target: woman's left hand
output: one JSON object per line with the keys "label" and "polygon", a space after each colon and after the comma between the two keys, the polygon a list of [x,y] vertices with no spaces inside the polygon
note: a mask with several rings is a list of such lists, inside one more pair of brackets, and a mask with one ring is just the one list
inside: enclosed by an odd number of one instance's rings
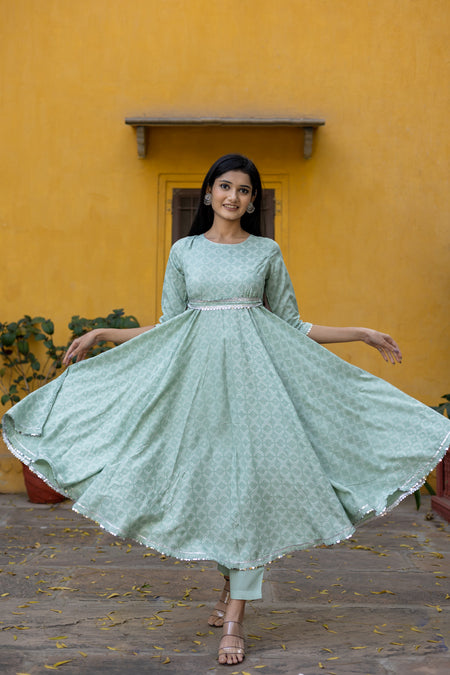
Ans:
{"label": "woman's left hand", "polygon": [[363,341],[367,344],[377,349],[380,353],[385,361],[393,364],[402,362],[402,355],[400,349],[394,339],[390,335],[382,333],[373,329],[365,328],[364,331]]}

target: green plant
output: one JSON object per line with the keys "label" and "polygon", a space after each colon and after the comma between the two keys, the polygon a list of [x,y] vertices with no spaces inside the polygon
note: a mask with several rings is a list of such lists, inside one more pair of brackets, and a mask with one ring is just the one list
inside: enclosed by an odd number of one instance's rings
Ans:
{"label": "green plant", "polygon": [[[2,363],[0,370],[0,390],[2,394],[0,401],[2,405],[10,404],[11,406],[18,402],[22,397],[51,380],[62,368],[62,358],[65,350],[64,346],[56,346],[53,341],[54,326],[51,320],[40,317],[31,318],[28,314],[18,321],[9,323],[0,323],[0,352]],[[43,344],[45,351],[39,359],[35,352],[39,342]]]}
{"label": "green plant", "polygon": [[[7,323],[0,323],[0,355],[1,359],[0,380],[1,404],[12,406],[28,394],[53,379],[63,368],[62,361],[64,353],[73,339],[95,328],[103,327],[120,328],[132,328],[139,327],[139,323],[134,316],[125,316],[123,309],[116,309],[106,316],[89,319],[73,316],[68,326],[71,334],[67,344],[63,346],[56,346],[53,341],[54,325],[51,320],[40,317],[31,317],[27,315],[15,322]],[[89,351],[88,357],[94,356],[111,348],[111,344],[103,341]],[[44,350],[37,344],[42,343]]]}
{"label": "green plant", "polygon": [[[444,402],[436,406],[431,406],[431,408],[442,414],[450,419],[450,394],[442,396]],[[420,488],[414,492],[417,511],[420,507],[421,503],[421,499]],[[432,486],[425,480],[424,486],[430,495],[436,495],[436,493]]]}
{"label": "green plant", "polygon": [[442,414],[448,418],[450,418],[450,394],[449,394],[441,396],[444,400],[444,402],[436,406],[432,406],[433,409]]}

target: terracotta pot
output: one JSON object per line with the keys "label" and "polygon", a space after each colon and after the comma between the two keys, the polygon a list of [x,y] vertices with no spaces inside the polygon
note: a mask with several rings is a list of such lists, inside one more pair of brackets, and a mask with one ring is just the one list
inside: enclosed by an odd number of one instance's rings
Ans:
{"label": "terracotta pot", "polygon": [[23,474],[29,501],[33,503],[48,504],[57,503],[66,500],[65,496],[59,493],[54,490],[35,474],[23,463]]}

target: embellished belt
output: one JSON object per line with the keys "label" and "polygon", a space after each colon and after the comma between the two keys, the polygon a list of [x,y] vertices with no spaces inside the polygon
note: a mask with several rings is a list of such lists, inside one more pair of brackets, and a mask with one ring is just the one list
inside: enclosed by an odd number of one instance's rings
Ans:
{"label": "embellished belt", "polygon": [[263,303],[260,298],[242,297],[237,298],[228,298],[221,300],[189,300],[187,306],[190,309],[205,310],[216,310],[239,309],[248,309],[261,306]]}

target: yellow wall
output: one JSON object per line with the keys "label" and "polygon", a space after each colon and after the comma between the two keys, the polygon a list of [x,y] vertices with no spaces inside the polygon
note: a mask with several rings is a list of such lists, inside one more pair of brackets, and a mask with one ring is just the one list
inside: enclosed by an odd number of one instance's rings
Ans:
{"label": "yellow wall", "polygon": [[[201,176],[220,153],[235,151],[250,155],[265,176],[283,186],[282,210],[276,225],[305,319],[324,324],[373,326],[393,334],[404,350],[404,365],[388,368],[376,353],[360,343],[332,348],[337,354],[385,378],[429,405],[450,389],[449,366],[446,362],[448,235],[449,196],[446,181],[449,134],[447,84],[449,3],[443,0],[291,0],[280,4],[269,0],[76,0],[15,0],[1,5],[0,74],[0,163],[1,320],[14,320],[25,313],[49,316],[57,323],[57,338],[64,342],[71,315],[98,316],[121,306],[147,324],[159,318],[157,297],[167,245],[167,190],[171,180]],[[301,157],[302,132],[294,129],[165,128],[151,131],[148,159],[138,160],[134,130],[124,125],[125,116],[142,115],[314,115],[326,118],[326,126],[317,132],[312,160]]]}

